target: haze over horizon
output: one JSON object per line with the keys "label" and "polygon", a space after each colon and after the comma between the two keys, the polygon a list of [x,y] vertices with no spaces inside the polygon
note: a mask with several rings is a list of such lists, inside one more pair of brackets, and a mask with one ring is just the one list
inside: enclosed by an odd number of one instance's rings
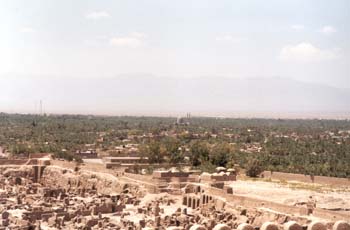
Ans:
{"label": "haze over horizon", "polygon": [[43,101],[45,113],[59,113],[111,115],[145,115],[168,116],[180,116],[189,112],[196,116],[252,117],[297,118],[350,118],[350,89],[342,89],[319,84],[309,83],[283,78],[227,78],[184,78],[180,80],[176,78],[137,75],[123,75],[113,78],[90,78],[83,81],[79,78],[69,78],[65,79],[59,78],[1,78],[0,82],[3,87],[0,93],[1,102],[3,111],[14,112],[39,113],[39,100]]}
{"label": "haze over horizon", "polygon": [[323,0],[304,1],[300,0],[270,1],[249,0],[229,1],[189,0],[171,1],[151,0],[146,2],[133,0],[127,1],[101,1],[5,0],[0,2],[0,19],[3,23],[0,30],[0,112],[34,113],[38,111],[38,104],[41,99],[48,113],[71,113],[121,115],[179,115],[190,112],[196,115],[265,117],[299,117],[350,118],[350,2],[346,0],[329,1]]}

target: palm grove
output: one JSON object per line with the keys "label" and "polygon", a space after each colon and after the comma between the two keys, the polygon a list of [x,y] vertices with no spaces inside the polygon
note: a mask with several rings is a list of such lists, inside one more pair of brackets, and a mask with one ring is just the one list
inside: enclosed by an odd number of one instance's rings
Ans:
{"label": "palm grove", "polygon": [[222,119],[198,117],[192,118],[184,125],[175,124],[176,119],[171,117],[127,117],[68,115],[53,115],[47,116],[12,114],[0,113],[0,145],[14,155],[36,152],[49,152],[54,153],[56,157],[72,160],[80,160],[73,154],[77,150],[84,149],[85,144],[93,144],[101,152],[111,150],[116,146],[122,145],[124,140],[129,139],[133,143],[139,144],[140,154],[148,158],[151,163],[189,164],[201,170],[212,171],[218,166],[230,167],[237,165],[246,169],[248,175],[255,176],[263,170],[277,171],[340,177],[350,177],[350,120],[298,120],[264,119],[238,119],[228,118]]}

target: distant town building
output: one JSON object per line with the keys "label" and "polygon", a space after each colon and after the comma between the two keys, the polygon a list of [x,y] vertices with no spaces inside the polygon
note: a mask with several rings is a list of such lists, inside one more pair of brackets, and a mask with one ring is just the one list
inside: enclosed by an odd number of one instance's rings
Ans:
{"label": "distant town building", "polygon": [[189,125],[190,123],[188,119],[189,118],[179,117],[178,116],[176,123],[176,125]]}
{"label": "distant town building", "polygon": [[84,159],[89,158],[97,158],[98,156],[96,150],[92,149],[89,149],[84,151],[82,150],[77,150],[75,154],[75,155],[80,157]]}
{"label": "distant town building", "polygon": [[127,167],[135,165],[148,165],[149,162],[147,157],[131,157],[127,156],[129,157],[104,157],[103,160],[105,162],[106,168],[123,167],[123,166]]}

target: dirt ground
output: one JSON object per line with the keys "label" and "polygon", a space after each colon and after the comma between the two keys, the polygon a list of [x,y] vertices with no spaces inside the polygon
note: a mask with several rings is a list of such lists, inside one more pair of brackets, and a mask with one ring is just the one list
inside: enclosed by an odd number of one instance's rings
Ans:
{"label": "dirt ground", "polygon": [[[316,204],[318,208],[340,211],[345,211],[350,214],[350,187],[332,187],[325,185],[306,183],[291,181],[283,181],[283,182],[276,180],[272,181],[268,181],[261,179],[256,180],[246,179],[242,179],[230,183],[234,194],[280,203],[290,205],[303,206],[300,203],[306,202],[311,194],[316,201]],[[90,170],[97,172],[112,173],[116,171],[110,169],[106,169],[102,164],[89,162],[84,165],[80,165],[81,169]],[[73,168],[75,164],[62,161],[53,161],[53,164],[63,167]]]}
{"label": "dirt ground", "polygon": [[234,194],[246,196],[289,205],[302,205],[297,203],[306,202],[309,196],[313,196],[316,201],[317,207],[325,209],[338,210],[344,210],[350,212],[350,188],[340,188],[342,189],[333,188],[322,185],[297,182],[284,182],[274,181],[268,182],[264,181],[242,180],[238,180],[230,184],[233,189]]}

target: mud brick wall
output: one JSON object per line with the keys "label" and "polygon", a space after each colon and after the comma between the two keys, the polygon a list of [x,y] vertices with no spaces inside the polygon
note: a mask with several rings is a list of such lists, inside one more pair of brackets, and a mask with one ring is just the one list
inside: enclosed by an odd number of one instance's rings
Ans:
{"label": "mud brick wall", "polygon": [[28,159],[0,159],[0,165],[22,165],[27,163]]}

